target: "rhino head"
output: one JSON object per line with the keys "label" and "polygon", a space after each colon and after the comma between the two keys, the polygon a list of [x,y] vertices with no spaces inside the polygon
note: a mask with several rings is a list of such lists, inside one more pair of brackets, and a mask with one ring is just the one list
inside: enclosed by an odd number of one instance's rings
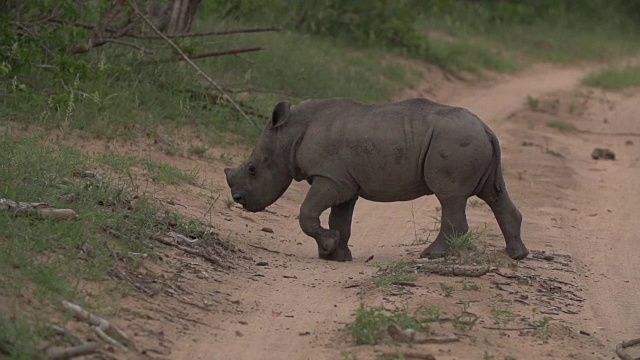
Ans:
{"label": "rhino head", "polygon": [[287,190],[293,179],[290,168],[291,155],[291,145],[294,137],[282,129],[289,116],[291,104],[287,102],[281,102],[274,108],[271,120],[266,125],[260,137],[256,146],[247,160],[238,167],[224,169],[227,182],[231,190],[233,200],[241,205],[247,210],[253,212],[261,211],[276,201]]}

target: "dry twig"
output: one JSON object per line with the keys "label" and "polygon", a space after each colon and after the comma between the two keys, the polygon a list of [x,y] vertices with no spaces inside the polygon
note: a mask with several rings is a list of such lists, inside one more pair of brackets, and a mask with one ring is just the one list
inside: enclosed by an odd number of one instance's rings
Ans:
{"label": "dry twig", "polygon": [[[120,329],[112,325],[106,320],[95,315],[83,309],[83,308],[76,304],[63,300],[61,303],[64,308],[72,312],[76,318],[86,321],[91,327],[98,337],[99,337],[104,341],[125,351],[128,351],[128,347],[135,349],[135,345],[130,337]],[[124,344],[123,344],[111,336],[118,336]]]}

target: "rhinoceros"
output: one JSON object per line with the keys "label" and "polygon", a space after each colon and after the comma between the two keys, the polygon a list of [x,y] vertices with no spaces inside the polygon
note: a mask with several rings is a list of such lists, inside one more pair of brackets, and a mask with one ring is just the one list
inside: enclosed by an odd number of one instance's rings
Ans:
{"label": "rhinoceros", "polygon": [[[224,169],[233,200],[252,212],[262,211],[281,197],[293,181],[308,181],[310,188],[300,208],[299,225],[305,234],[316,240],[320,259],[351,261],[352,255],[348,245],[354,208],[358,198],[379,202],[406,201],[433,194],[440,201],[442,212],[440,230],[435,240],[419,255],[423,258],[434,258],[448,255],[450,237],[468,232],[468,225],[465,211],[468,198],[475,195],[485,201],[493,211],[506,242],[506,252],[512,259],[524,259],[529,253],[521,238],[522,215],[509,197],[502,172],[500,147],[497,137],[481,119],[466,109],[437,103],[426,99],[416,98],[382,105],[368,104],[345,98],[305,100],[297,105],[286,102],[277,103],[250,157],[238,167]],[[318,217],[330,207],[328,230],[322,226]]]}

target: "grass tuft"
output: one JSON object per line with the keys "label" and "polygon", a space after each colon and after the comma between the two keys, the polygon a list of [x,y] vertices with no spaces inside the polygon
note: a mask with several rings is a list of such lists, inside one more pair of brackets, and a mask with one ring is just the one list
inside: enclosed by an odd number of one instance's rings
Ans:
{"label": "grass tuft", "polygon": [[348,325],[348,329],[351,334],[352,338],[356,344],[377,344],[382,338],[385,332],[386,327],[392,324],[397,325],[403,329],[413,329],[417,331],[429,331],[428,323],[433,322],[438,320],[440,313],[438,309],[433,307],[426,307],[422,306],[411,313],[406,307],[395,311],[389,310],[381,306],[377,307],[370,307],[363,305],[356,309],[354,322]]}
{"label": "grass tuft", "polygon": [[566,122],[559,120],[554,120],[546,123],[546,126],[552,128],[557,129],[563,132],[572,132],[576,130],[575,126]]}
{"label": "grass tuft", "polygon": [[595,72],[589,75],[582,80],[583,84],[591,86],[600,87],[607,89],[618,90],[630,87],[636,87],[640,86],[640,66],[627,66],[623,67],[608,67]]}

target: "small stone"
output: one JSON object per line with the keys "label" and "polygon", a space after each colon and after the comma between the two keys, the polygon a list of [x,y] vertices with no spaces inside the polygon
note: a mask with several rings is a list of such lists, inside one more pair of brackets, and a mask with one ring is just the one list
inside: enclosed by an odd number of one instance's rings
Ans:
{"label": "small stone", "polygon": [[240,324],[243,325],[248,325],[248,322],[241,320],[237,322]]}
{"label": "small stone", "polygon": [[387,327],[387,331],[390,337],[395,341],[407,343],[412,342],[415,337],[415,330],[411,329],[403,329],[397,325],[393,324]]}
{"label": "small stone", "polygon": [[625,145],[630,146],[630,145],[634,145],[634,142],[631,140],[627,140],[625,143]]}
{"label": "small stone", "polygon": [[301,332],[300,331],[299,336],[306,336],[312,334],[308,331],[304,331],[306,332]]}
{"label": "small stone", "polygon": [[256,265],[257,266],[268,266],[269,264],[268,262],[264,261],[259,261],[261,262],[257,262]]}
{"label": "small stone", "polygon": [[608,160],[615,160],[615,153],[612,151],[608,149],[604,148],[595,148],[591,154],[592,159],[597,160],[601,159]]}
{"label": "small stone", "polygon": [[588,332],[583,330],[579,330],[579,332],[581,335],[590,336],[592,335]]}
{"label": "small stone", "polygon": [[238,330],[235,331],[236,336],[241,337],[243,337],[243,333]]}
{"label": "small stone", "polygon": [[260,230],[267,233],[274,233],[274,230],[268,227],[264,227]]}

